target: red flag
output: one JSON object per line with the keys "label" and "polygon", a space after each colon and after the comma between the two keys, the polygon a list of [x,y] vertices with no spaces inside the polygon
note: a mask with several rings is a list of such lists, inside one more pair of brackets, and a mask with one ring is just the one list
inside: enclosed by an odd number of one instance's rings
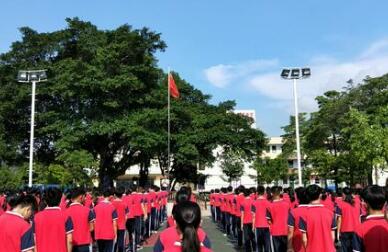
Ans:
{"label": "red flag", "polygon": [[168,78],[168,82],[170,90],[170,95],[174,98],[179,98],[180,94],[178,89],[176,85],[173,77],[172,74],[169,74]]}

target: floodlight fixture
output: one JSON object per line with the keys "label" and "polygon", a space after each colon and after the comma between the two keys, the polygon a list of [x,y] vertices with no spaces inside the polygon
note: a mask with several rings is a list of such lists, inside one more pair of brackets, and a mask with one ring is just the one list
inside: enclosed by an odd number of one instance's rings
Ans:
{"label": "floodlight fixture", "polygon": [[309,78],[311,75],[311,69],[309,68],[303,68],[301,69],[302,73],[302,78]]}
{"label": "floodlight fixture", "polygon": [[46,70],[20,70],[18,73],[17,78],[18,82],[39,82],[46,81],[47,79],[47,75]]}
{"label": "floodlight fixture", "polygon": [[285,79],[288,79],[289,77],[289,75],[291,71],[290,69],[283,69],[281,73],[281,77]]}

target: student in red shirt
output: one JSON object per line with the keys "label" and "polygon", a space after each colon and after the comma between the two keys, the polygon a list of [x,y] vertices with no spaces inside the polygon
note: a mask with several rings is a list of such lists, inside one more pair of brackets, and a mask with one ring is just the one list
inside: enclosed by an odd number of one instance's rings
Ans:
{"label": "student in red shirt", "polygon": [[365,188],[362,194],[362,199],[366,202],[368,214],[365,221],[356,228],[356,234],[354,237],[354,243],[353,251],[368,252],[380,252],[387,251],[388,245],[388,223],[384,217],[384,213],[383,208],[386,201],[386,195],[383,188],[377,185],[372,185]]}
{"label": "student in red shirt", "polygon": [[256,250],[255,241],[255,237],[253,233],[253,223],[252,208],[252,204],[253,200],[250,196],[250,190],[245,188],[244,193],[244,198],[245,196],[244,202],[243,200],[240,207],[241,215],[241,228],[243,231],[245,246],[245,251],[247,252],[254,251]]}
{"label": "student in red shirt", "polygon": [[63,192],[56,188],[49,188],[44,193],[43,201],[47,204],[46,208],[35,215],[33,224],[36,241],[36,250],[40,252],[50,252],[54,251],[59,252],[72,252],[72,241],[73,223],[70,217],[59,206]]}
{"label": "student in red shirt", "polygon": [[211,252],[211,244],[207,236],[200,227],[201,217],[201,212],[200,207],[195,202],[187,201],[180,202],[174,206],[174,211],[173,216],[177,226],[168,228],[161,233],[152,251],[157,252]]}
{"label": "student in red shirt", "polygon": [[246,189],[242,186],[239,186],[235,191],[234,205],[235,221],[235,227],[237,235],[237,243],[238,247],[241,247],[243,244],[242,240],[243,238],[243,232],[241,228],[241,204],[244,200],[245,199],[243,191]]}
{"label": "student in red shirt", "polygon": [[258,186],[257,190],[258,196],[256,200],[252,203],[253,220],[255,233],[257,250],[255,251],[260,251],[271,252],[271,243],[269,225],[266,217],[267,209],[269,208],[270,204],[264,195],[265,193],[265,188],[262,186]]}
{"label": "student in red shirt", "polygon": [[145,201],[142,193],[141,193],[143,189],[141,187],[137,187],[136,190],[137,192],[132,193],[132,205],[134,210],[135,224],[135,230],[134,228],[135,236],[135,243],[138,249],[142,248],[141,247],[140,244],[142,237],[142,224],[145,218],[146,220],[147,218],[147,210],[145,205]]}
{"label": "student in red shirt", "polygon": [[92,244],[91,232],[94,228],[94,222],[95,218],[94,213],[91,209],[83,205],[82,204],[84,200],[85,191],[81,188],[75,188],[71,193],[71,203],[66,210],[66,214],[71,217],[73,224],[73,235],[72,240],[73,248],[72,252],[89,252]]}
{"label": "student in red shirt", "polygon": [[272,236],[273,244],[273,252],[279,252],[287,250],[287,242],[288,228],[287,224],[288,214],[290,210],[289,203],[283,200],[280,195],[282,190],[280,186],[275,186],[271,188],[272,200],[267,210],[267,218],[269,222]]}
{"label": "student in red shirt", "polygon": [[220,190],[219,189],[215,189],[214,199],[215,213],[215,219],[217,223],[220,223],[221,219],[221,211],[220,206],[221,208]]}
{"label": "student in red shirt", "polygon": [[302,233],[302,240],[307,252],[335,252],[334,239],[334,230],[337,228],[335,214],[320,204],[320,200],[321,188],[316,185],[311,185],[306,188],[306,195],[310,202],[306,212],[300,217],[299,228]]}
{"label": "student in red shirt", "polygon": [[125,250],[125,235],[127,215],[129,211],[125,203],[123,202],[122,197],[124,193],[124,188],[120,187],[117,187],[114,193],[115,197],[115,198],[112,202],[112,203],[116,210],[118,218],[117,221],[117,240],[115,244],[115,251],[118,252],[124,252]]}
{"label": "student in red shirt", "polygon": [[123,197],[123,201],[125,204],[129,211],[127,215],[126,227],[128,234],[129,237],[130,251],[134,251],[136,250],[135,237],[134,231],[135,229],[135,219],[133,202],[132,197],[132,193],[131,189],[127,189],[126,191],[126,195]]}
{"label": "student in red shirt", "polygon": [[95,238],[97,242],[99,252],[112,252],[113,250],[114,244],[117,239],[117,220],[118,218],[116,209],[113,205],[109,200],[112,195],[113,197],[113,190],[109,189],[105,189],[103,193],[104,199],[96,205],[94,209],[95,215]]}
{"label": "student in red shirt", "polygon": [[26,195],[22,194],[22,195],[15,197],[12,203],[12,210],[5,213],[0,217],[0,251],[13,252],[34,252],[35,245],[34,238],[33,229],[27,220],[30,218],[34,210],[38,207],[36,201],[34,197],[30,195]]}
{"label": "student in red shirt", "polygon": [[297,208],[291,209],[288,218],[288,251],[299,252],[305,252],[305,249],[302,238],[302,233],[299,228],[300,217],[305,215],[307,211],[309,202],[306,196],[305,188],[300,187],[295,190],[299,203]]}
{"label": "student in red shirt", "polygon": [[213,222],[215,222],[215,213],[214,198],[214,189],[212,189],[210,190],[209,201],[210,209]]}
{"label": "student in red shirt", "polygon": [[357,206],[354,198],[353,198],[351,189],[349,187],[345,187],[342,192],[343,196],[342,201],[338,203],[337,212],[338,220],[338,224],[337,222],[339,236],[338,238],[341,242],[341,247],[344,252],[348,251],[352,251],[354,246],[353,247],[352,243],[354,239],[355,231],[356,227],[362,222],[360,222],[361,212],[360,205]]}

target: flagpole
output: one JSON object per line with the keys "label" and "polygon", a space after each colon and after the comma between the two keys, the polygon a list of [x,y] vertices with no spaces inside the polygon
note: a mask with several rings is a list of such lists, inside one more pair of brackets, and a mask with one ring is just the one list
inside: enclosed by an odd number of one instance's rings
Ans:
{"label": "flagpole", "polygon": [[[171,128],[170,121],[171,117],[170,116],[170,66],[168,69],[168,74],[167,79],[168,85],[167,90],[168,88],[168,159],[167,176],[168,182],[170,185],[170,133]],[[168,185],[168,190],[170,189]]]}

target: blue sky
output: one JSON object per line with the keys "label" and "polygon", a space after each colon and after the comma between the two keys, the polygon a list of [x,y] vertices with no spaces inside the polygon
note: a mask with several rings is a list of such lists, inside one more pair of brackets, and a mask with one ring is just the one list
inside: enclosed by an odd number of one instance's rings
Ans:
{"label": "blue sky", "polygon": [[0,29],[0,52],[7,51],[11,43],[19,38],[18,27],[29,26],[41,32],[57,30],[65,26],[64,18],[77,16],[84,20],[90,21],[103,29],[111,29],[126,23],[138,28],[144,26],[161,33],[168,46],[166,52],[158,54],[159,64],[164,70],[169,66],[196,87],[213,96],[212,103],[229,99],[236,100],[238,109],[256,109],[257,124],[269,137],[282,134],[280,127],[288,123],[289,115],[293,113],[292,83],[280,79],[279,72],[283,66],[310,66],[312,70],[312,78],[299,82],[300,110],[310,112],[316,109],[314,97],[330,89],[340,89],[350,77],[360,81],[365,75],[378,76],[388,72],[388,19],[386,13],[388,1],[367,1],[355,0],[349,1],[327,0],[323,1],[305,0],[260,1],[256,0],[235,1],[229,0],[193,0],[189,1],[167,0],[110,1],[94,0],[68,0],[64,1],[34,0],[5,0],[1,2]]}

